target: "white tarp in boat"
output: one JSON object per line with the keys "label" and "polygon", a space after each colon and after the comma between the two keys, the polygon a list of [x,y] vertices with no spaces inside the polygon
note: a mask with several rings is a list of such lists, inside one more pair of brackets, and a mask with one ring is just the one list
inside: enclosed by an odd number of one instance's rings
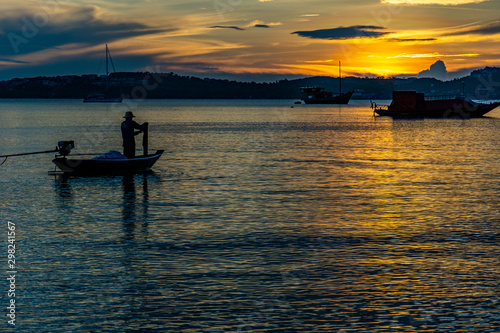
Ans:
{"label": "white tarp in boat", "polygon": [[113,150],[110,151],[102,155],[97,156],[91,159],[94,159],[92,160],[110,159],[126,159],[128,158],[121,153],[117,151]]}

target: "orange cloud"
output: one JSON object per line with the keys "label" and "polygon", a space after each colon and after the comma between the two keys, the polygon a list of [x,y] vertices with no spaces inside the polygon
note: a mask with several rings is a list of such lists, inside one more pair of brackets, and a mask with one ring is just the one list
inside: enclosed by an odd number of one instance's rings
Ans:
{"label": "orange cloud", "polygon": [[387,4],[408,5],[443,5],[447,6],[452,5],[450,6],[469,4],[474,3],[478,3],[490,1],[491,0],[381,0],[381,3]]}

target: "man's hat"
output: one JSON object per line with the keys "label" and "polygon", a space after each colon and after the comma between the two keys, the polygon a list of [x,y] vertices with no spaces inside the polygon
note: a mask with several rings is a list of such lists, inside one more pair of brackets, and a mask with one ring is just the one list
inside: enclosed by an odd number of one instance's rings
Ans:
{"label": "man's hat", "polygon": [[126,115],[122,118],[131,118],[135,117],[131,111],[128,111],[124,114]]}

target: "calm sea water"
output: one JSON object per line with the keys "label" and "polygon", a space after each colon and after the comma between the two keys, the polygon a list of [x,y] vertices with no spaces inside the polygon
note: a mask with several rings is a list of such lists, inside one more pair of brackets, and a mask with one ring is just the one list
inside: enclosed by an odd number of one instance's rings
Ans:
{"label": "calm sea water", "polygon": [[[374,119],[367,101],[353,101],[347,106],[292,106],[294,101],[127,101],[118,106],[85,104],[74,100],[0,100],[0,155],[53,149],[59,140],[76,140],[75,153],[99,153],[121,149],[119,125],[128,106],[139,122],[150,122],[150,148],[167,150],[150,174],[125,177],[62,177],[50,174],[52,154],[9,158],[0,168],[2,240],[2,331],[39,332],[500,332],[500,108],[489,113],[490,118],[463,120],[408,120]],[[16,224],[16,326],[8,324],[8,314],[7,220]]]}

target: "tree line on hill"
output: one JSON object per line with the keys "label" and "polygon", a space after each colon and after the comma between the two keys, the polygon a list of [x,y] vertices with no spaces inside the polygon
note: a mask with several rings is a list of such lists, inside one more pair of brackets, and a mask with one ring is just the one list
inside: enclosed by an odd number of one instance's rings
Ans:
{"label": "tree line on hill", "polygon": [[[339,92],[339,78],[319,76],[290,80],[285,79],[279,81],[263,83],[234,81],[219,79],[201,78],[190,76],[182,76],[172,73],[119,72],[110,74],[109,78],[96,75],[74,75],[50,77],[18,78],[0,82],[0,98],[57,98],[82,99],[91,93],[104,92],[108,83],[110,96],[139,99],[300,99],[300,87],[323,87],[328,91]],[[353,99],[392,99],[392,90],[415,90],[430,95],[455,95],[464,93],[474,99],[500,99],[500,68],[488,67],[475,71],[466,77],[449,81],[442,81],[430,78],[372,78],[346,77],[342,79],[342,92],[354,91]]]}

